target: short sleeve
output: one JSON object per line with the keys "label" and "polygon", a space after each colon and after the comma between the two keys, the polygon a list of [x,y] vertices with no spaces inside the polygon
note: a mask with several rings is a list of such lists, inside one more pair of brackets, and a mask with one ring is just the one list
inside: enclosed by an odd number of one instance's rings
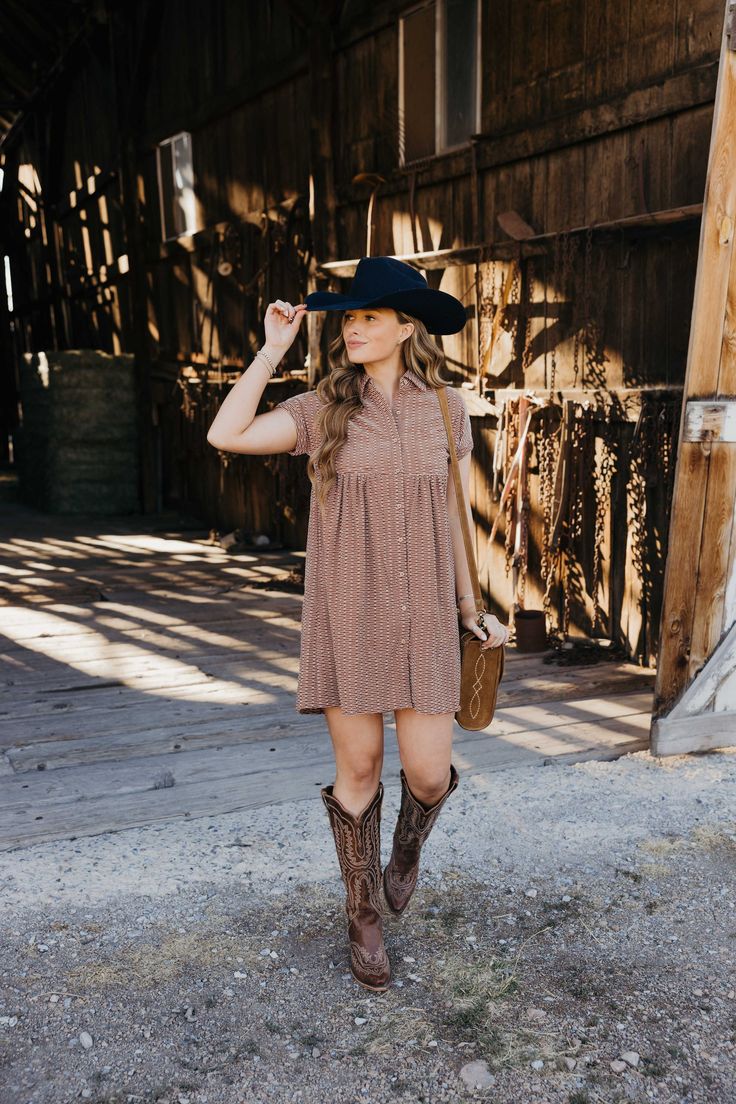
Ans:
{"label": "short sleeve", "polygon": [[455,446],[458,460],[471,451],[473,446],[472,426],[468,409],[462,394],[455,390],[456,400],[452,414]]}
{"label": "short sleeve", "polygon": [[285,408],[295,423],[297,430],[297,439],[294,448],[288,451],[289,455],[309,454],[311,450],[313,409],[311,397],[314,391],[307,391],[298,393],[287,398],[276,404],[276,408]]}

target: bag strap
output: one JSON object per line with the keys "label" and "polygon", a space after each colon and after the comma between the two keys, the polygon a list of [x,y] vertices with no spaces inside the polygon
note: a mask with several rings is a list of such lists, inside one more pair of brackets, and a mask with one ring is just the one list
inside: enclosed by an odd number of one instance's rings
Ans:
{"label": "bag strap", "polygon": [[460,516],[461,526],[475,604],[476,613],[487,612],[482,598],[468,519],[467,506],[456,451],[452,423],[446,391],[446,387],[437,388],[437,393],[444,420],[447,436],[454,482],[456,499]]}

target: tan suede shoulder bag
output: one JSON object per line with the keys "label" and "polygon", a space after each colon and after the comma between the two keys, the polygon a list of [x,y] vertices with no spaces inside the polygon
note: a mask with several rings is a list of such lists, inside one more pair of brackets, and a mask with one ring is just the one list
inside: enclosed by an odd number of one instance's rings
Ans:
{"label": "tan suede shoulder bag", "polygon": [[[470,630],[464,628],[458,616],[458,627],[460,638],[461,668],[460,708],[454,715],[459,726],[468,730],[480,730],[486,728],[493,718],[496,705],[498,687],[504,671],[505,655],[505,645],[485,649],[481,648],[482,641]],[[468,511],[457,458],[450,412],[445,387],[437,389],[446,429],[456,496],[478,622],[484,628],[484,617],[488,612],[482,598],[468,519]]]}

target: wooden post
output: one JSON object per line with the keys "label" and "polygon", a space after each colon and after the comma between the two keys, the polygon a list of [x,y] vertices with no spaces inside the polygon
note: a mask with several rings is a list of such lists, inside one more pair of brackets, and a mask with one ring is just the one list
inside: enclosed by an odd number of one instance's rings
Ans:
{"label": "wooden post", "polygon": [[136,129],[138,107],[144,100],[148,66],[146,62],[154,49],[164,6],[149,1],[145,7],[135,51],[130,49],[131,28],[134,24],[132,12],[113,4],[108,8],[110,55],[118,122],[121,198],[129,263],[129,306],[131,350],[134,354],[138,411],[140,474],[140,501],[142,513],[154,513],[159,505],[153,402],[151,379],[152,364],[148,316],[148,278],[138,180]]}
{"label": "wooden post", "polygon": [[[310,219],[313,256],[317,262],[337,259],[338,251],[333,141],[335,72],[332,25],[340,6],[318,3],[310,11],[308,33],[309,37],[310,111]],[[314,312],[308,312],[308,336],[309,358],[308,385],[314,387],[324,350],[323,345],[324,317]],[[315,262],[308,278],[308,293],[319,288]]]}
{"label": "wooden post", "polygon": [[[729,25],[730,0],[726,10],[707,175],[684,392],[684,397],[664,588],[659,656],[651,735],[653,752],[665,754],[736,743],[736,692],[725,690],[736,645],[732,625],[736,612],[732,596],[736,587],[736,442],[728,429],[736,415],[728,412],[736,396],[736,254],[734,246],[736,215],[736,34]],[[701,408],[706,399],[710,405],[721,402],[721,419]],[[710,688],[707,696],[700,692],[706,684]]]}

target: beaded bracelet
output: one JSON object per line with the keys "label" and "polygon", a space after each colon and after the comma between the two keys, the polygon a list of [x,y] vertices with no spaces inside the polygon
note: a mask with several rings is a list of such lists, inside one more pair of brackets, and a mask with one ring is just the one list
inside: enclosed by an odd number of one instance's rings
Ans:
{"label": "beaded bracelet", "polygon": [[270,374],[271,379],[276,372],[276,367],[268,356],[263,349],[258,349],[255,355],[256,357],[261,356],[266,363],[269,368]]}

